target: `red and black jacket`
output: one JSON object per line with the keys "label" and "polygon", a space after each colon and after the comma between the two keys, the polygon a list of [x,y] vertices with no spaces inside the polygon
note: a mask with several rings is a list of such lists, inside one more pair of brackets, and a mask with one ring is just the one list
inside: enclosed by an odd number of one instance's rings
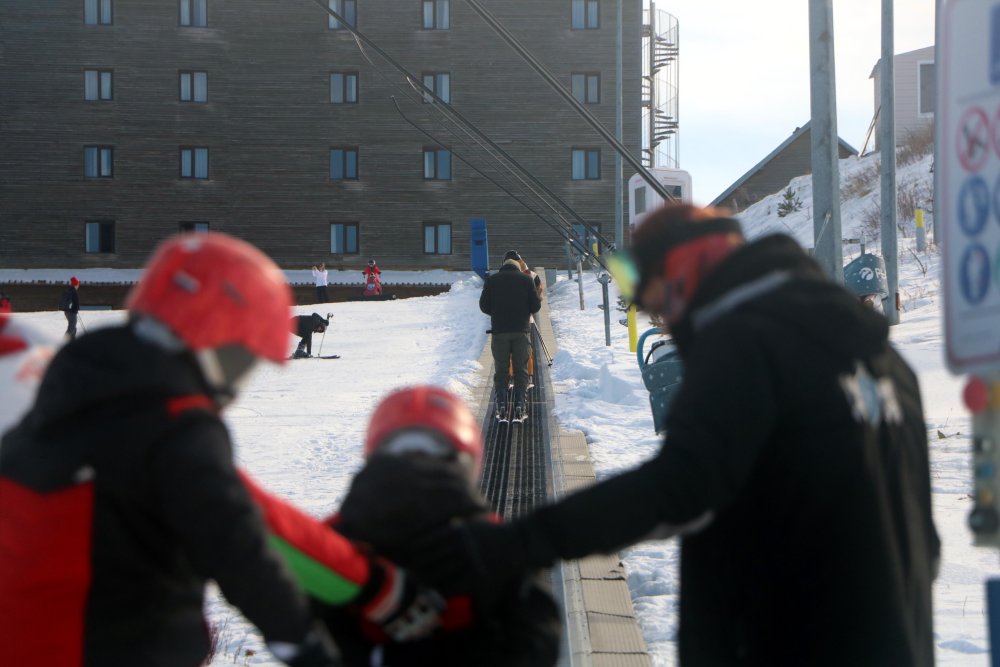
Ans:
{"label": "red and black jacket", "polygon": [[[262,517],[233,464],[229,434],[203,393],[198,373],[186,355],[171,355],[138,339],[127,326],[92,333],[66,345],[52,361],[31,412],[4,437],[0,449],[0,643],[5,662],[56,667],[83,665],[200,665],[210,646],[202,613],[205,580],[214,579],[226,597],[271,641],[300,642],[311,624],[308,602],[272,547]],[[341,540],[335,557],[341,558],[355,591],[368,575],[367,561]]]}

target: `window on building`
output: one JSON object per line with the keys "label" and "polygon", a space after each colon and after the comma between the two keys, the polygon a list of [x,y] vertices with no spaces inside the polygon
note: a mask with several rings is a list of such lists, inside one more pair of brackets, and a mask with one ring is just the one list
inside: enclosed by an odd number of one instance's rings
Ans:
{"label": "window on building", "polygon": [[588,228],[581,224],[575,223],[573,225],[574,242],[572,246],[575,254],[583,254],[585,248],[586,254],[592,254],[594,251],[594,244],[598,244],[598,253],[604,252],[600,246],[599,238],[594,231],[599,231],[599,226],[593,226],[593,231],[588,230]]}
{"label": "window on building", "polygon": [[111,25],[113,20],[112,5],[112,0],[84,0],[84,23],[87,25]]}
{"label": "window on building", "polygon": [[[422,73],[422,84],[431,90],[441,99],[446,103],[450,103],[450,73]],[[430,103],[435,100],[429,95],[423,94],[423,102]]]}
{"label": "window on building", "polygon": [[85,177],[90,178],[113,178],[113,147],[109,146],[84,146]]}
{"label": "window on building", "polygon": [[333,254],[359,254],[359,227],[358,223],[331,223],[330,228],[330,252]]}
{"label": "window on building", "polygon": [[180,25],[190,27],[203,27],[207,26],[207,4],[208,0],[179,0],[180,4]]}
{"label": "window on building", "polygon": [[645,185],[634,189],[634,210],[636,215],[646,212],[646,193],[647,189]]}
{"label": "window on building", "polygon": [[208,232],[210,227],[209,222],[179,222],[179,232]]}
{"label": "window on building", "polygon": [[[357,28],[357,0],[328,0],[328,4],[329,8],[341,16],[350,27]],[[328,15],[328,28],[331,30],[341,30],[346,29],[340,22],[331,15]]]}
{"label": "window on building", "polygon": [[918,114],[921,116],[933,116],[935,109],[936,85],[936,71],[934,62],[923,62],[918,64]]}
{"label": "window on building", "polygon": [[424,161],[424,179],[431,180],[451,180],[451,154],[449,150],[437,148],[431,148],[425,147],[423,151]]}
{"label": "window on building", "polygon": [[358,102],[358,72],[337,72],[330,74],[330,102],[334,104],[353,104]]}
{"label": "window on building", "polygon": [[449,0],[423,0],[422,4],[423,8],[423,22],[422,27],[426,30],[446,30],[450,29],[450,11]]}
{"label": "window on building", "polygon": [[452,254],[452,228],[451,223],[433,222],[426,222],[423,224],[424,236],[424,254]]}
{"label": "window on building", "polygon": [[207,72],[201,71],[181,71],[179,74],[179,100],[185,102],[207,102]]}
{"label": "window on building", "polygon": [[600,102],[600,74],[596,73],[573,73],[571,76],[571,87],[573,96],[582,104],[596,104]]}
{"label": "window on building", "polygon": [[101,220],[102,221],[85,221],[85,253],[115,253],[115,225],[114,221]]}
{"label": "window on building", "polygon": [[184,179],[209,179],[209,149],[206,147],[181,147],[180,152],[180,177]]}
{"label": "window on building", "polygon": [[600,27],[599,14],[599,0],[571,0],[572,27],[574,30],[589,29],[597,29]]}
{"label": "window on building", "polygon": [[572,151],[572,180],[597,180],[601,178],[600,171],[600,159],[601,153],[600,149],[582,149],[574,148]]}
{"label": "window on building", "polygon": [[330,180],[357,180],[359,177],[359,149],[356,147],[342,147],[340,148],[331,148],[330,153]]}
{"label": "window on building", "polygon": [[85,96],[85,100],[90,101],[109,101],[113,99],[113,70],[84,70]]}

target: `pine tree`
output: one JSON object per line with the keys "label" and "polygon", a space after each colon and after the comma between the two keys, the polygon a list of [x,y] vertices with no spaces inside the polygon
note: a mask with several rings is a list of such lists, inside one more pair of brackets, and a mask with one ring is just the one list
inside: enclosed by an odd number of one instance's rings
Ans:
{"label": "pine tree", "polygon": [[803,205],[801,201],[789,187],[783,194],[783,200],[778,204],[777,211],[778,218],[782,218],[793,212],[800,210]]}

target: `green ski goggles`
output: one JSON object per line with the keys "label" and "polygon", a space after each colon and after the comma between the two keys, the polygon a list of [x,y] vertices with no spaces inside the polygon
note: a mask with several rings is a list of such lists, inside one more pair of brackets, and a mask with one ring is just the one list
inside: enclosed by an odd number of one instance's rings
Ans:
{"label": "green ski goggles", "polygon": [[619,294],[630,304],[636,304],[640,285],[640,274],[634,256],[626,250],[620,250],[609,256],[606,260],[607,269],[618,286]]}

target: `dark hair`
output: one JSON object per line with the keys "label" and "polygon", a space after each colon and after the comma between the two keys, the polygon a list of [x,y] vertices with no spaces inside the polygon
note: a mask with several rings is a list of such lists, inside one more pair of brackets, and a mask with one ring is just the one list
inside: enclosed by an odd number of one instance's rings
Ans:
{"label": "dark hair", "polygon": [[516,250],[509,250],[504,256],[504,261],[512,259],[517,261],[521,261],[521,257]]}

